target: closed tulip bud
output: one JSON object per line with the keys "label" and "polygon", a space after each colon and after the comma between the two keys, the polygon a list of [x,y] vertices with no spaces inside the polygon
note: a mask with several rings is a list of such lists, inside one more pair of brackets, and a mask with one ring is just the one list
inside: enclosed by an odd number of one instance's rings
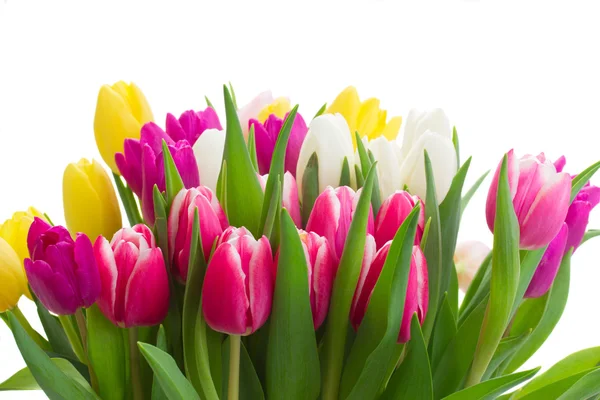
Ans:
{"label": "closed tulip bud", "polygon": [[208,129],[212,129],[223,130],[217,114],[213,108],[208,107],[203,111],[197,111],[190,110],[183,112],[178,120],[172,113],[167,113],[165,128],[167,135],[175,141],[185,140],[193,146],[201,135]]}
{"label": "closed tulip bud", "polygon": [[217,189],[217,184],[222,165],[225,140],[226,135],[224,131],[215,129],[208,129],[199,137],[193,146],[193,150],[199,172],[199,176],[203,186],[210,188],[215,193]]}
{"label": "closed tulip bud", "polygon": [[150,326],[159,324],[167,315],[169,304],[169,285],[167,273],[161,250],[156,245],[154,237],[149,228],[143,224],[138,224],[131,228],[123,228],[114,235],[110,243],[103,237],[99,237],[94,244],[94,254],[98,264],[101,281],[101,292],[98,302],[98,306],[105,316],[117,326],[127,328],[139,326]]}
{"label": "closed tulip bud", "polygon": [[458,277],[459,288],[464,292],[466,292],[475,275],[490,251],[489,247],[483,243],[478,241],[465,241],[460,243],[456,247],[454,257],[454,261]]}
{"label": "closed tulip bud", "polygon": [[564,254],[568,236],[568,227],[566,223],[563,223],[561,228],[558,233],[548,246],[531,280],[524,297],[527,298],[536,298],[545,294],[551,287],[557,274]]}
{"label": "closed tulip bud", "polygon": [[22,266],[22,262],[17,253],[7,241],[0,237],[0,313],[10,310],[16,306],[20,298],[23,294],[28,293],[27,280]]}
{"label": "closed tulip bud", "polygon": [[274,98],[271,91],[269,90],[259,94],[247,104],[238,110],[238,115],[244,136],[246,139],[249,131],[249,121],[252,119],[256,119],[262,123],[264,123],[271,114],[275,114],[277,117],[282,118],[291,110],[291,105],[289,99],[285,97]]}
{"label": "closed tulip bud", "polygon": [[[46,220],[42,213],[33,207],[29,207],[26,211],[19,211],[14,213],[11,218],[0,224],[0,238],[3,238],[13,249],[17,254],[22,269],[24,265],[24,259],[30,256],[27,244],[27,239],[30,227],[36,217]],[[25,295],[29,296],[29,292],[27,290]]]}
{"label": "closed tulip bud", "polygon": [[[532,250],[546,246],[558,233],[566,217],[569,206],[571,186],[571,179],[567,173],[558,173],[554,165],[542,153],[536,157],[527,155],[518,160],[512,150],[507,153],[508,161],[507,166],[508,178],[514,209],[520,228],[520,245],[522,249]],[[496,196],[500,169],[499,165],[493,178],[487,199],[486,212],[488,226],[493,233],[496,208]]]}
{"label": "closed tulip bud", "polygon": [[[319,192],[323,192],[327,186],[338,187],[339,185],[345,157],[351,166],[354,155],[350,132],[347,123],[341,115],[324,114],[312,120],[300,151],[296,172],[296,177],[300,198],[302,198],[302,189],[304,173],[310,158],[316,152],[318,161]],[[351,181],[354,182],[355,178],[354,168],[350,168]]]}
{"label": "closed tulip bud", "polygon": [[[400,149],[395,141],[390,141],[384,137],[379,137],[369,141],[368,142],[366,137],[362,139],[366,149],[371,151],[377,164],[377,173],[380,192],[382,198],[387,198],[396,191],[401,189],[399,169],[400,162],[398,157]],[[361,165],[359,154],[355,152],[355,161],[357,165]]]}
{"label": "closed tulip bud", "polygon": [[[269,173],[272,158],[276,143],[284,123],[284,119],[280,118],[275,114],[270,114],[263,125],[259,120],[253,119],[248,122],[250,126],[254,125],[257,158],[260,175]],[[308,129],[304,120],[300,114],[296,114],[291,130],[286,148],[285,161],[285,171],[289,171],[295,178],[299,154],[302,145]],[[288,118],[286,113],[285,118]]]}
{"label": "closed tulip bud", "polygon": [[191,189],[182,189],[174,199],[171,207],[168,222],[169,250],[173,269],[176,276],[181,282],[185,282],[187,278],[190,253],[193,236],[193,230],[195,210],[198,210],[200,234],[205,261],[208,261],[214,241],[228,226],[227,219],[216,197],[210,189],[202,186]]}
{"label": "closed tulip bud", "polygon": [[[284,175],[283,191],[282,206],[287,209],[297,228],[301,228],[302,222],[298,193],[297,184],[292,174],[288,170]],[[258,175],[259,181],[263,190],[265,190],[268,178],[268,174],[263,175]]]}
{"label": "closed tulip bud", "polygon": [[67,229],[61,226],[52,226],[36,217],[30,228],[28,236],[28,245],[31,258],[25,259],[25,268],[28,280],[33,292],[48,310],[59,315],[67,315],[74,314],[80,307],[89,307],[96,302],[101,290],[100,277],[91,242],[89,238],[84,234],[79,233],[74,241]]}
{"label": "closed tulip bud", "polygon": [[[327,239],[334,253],[338,259],[341,257],[350,226],[362,189],[356,191],[346,186],[334,189],[329,187],[317,197],[305,229],[310,232],[314,232]],[[374,227],[372,210],[370,210],[367,227],[367,233],[372,235],[374,232]]]}
{"label": "closed tulip bud", "polygon": [[452,140],[451,128],[447,117],[441,109],[436,109],[429,112],[422,112],[414,109],[409,112],[405,125],[403,142],[400,153],[400,183],[402,187],[407,186],[411,193],[417,195],[425,201],[427,184],[424,162],[424,150],[428,153],[431,163],[438,203],[442,202],[449,190],[453,179],[457,171],[457,156]]}
{"label": "closed tulip bud", "polygon": [[100,89],[98,96],[94,121],[94,128],[96,143],[102,158],[115,174],[119,174],[119,170],[115,161],[115,154],[124,151],[124,140],[128,138],[139,138],[141,128],[145,123],[153,120],[152,111],[142,91],[133,83],[128,84],[120,81],[112,85],[103,85]]}
{"label": "closed tulip bud", "polygon": [[94,160],[90,161],[82,158],[77,164],[71,163],[65,169],[63,177],[63,198],[64,212],[67,228],[74,234],[79,232],[84,233],[94,239],[101,235],[111,237],[122,225],[121,214],[118,201],[112,184],[108,175],[101,165]]}
{"label": "closed tulip bud", "polygon": [[[425,257],[419,246],[413,246],[412,254],[403,314],[398,340],[398,343],[404,343],[410,340],[410,325],[412,316],[416,312],[420,323],[422,324],[427,313],[428,307],[428,278],[427,265]],[[351,322],[357,331],[367,310],[369,301],[376,284],[384,265],[391,246],[391,242],[389,242],[377,252],[370,264],[363,264],[357,288],[355,292],[351,309]]]}
{"label": "closed tulip bud", "polygon": [[216,249],[208,265],[202,289],[202,309],[207,324],[214,330],[233,335],[248,335],[254,332],[264,324],[270,315],[273,297],[275,273],[271,249],[268,239],[264,236],[257,241],[249,231],[244,228],[228,227],[219,238]]}
{"label": "closed tulip bud", "polygon": [[421,204],[419,217],[415,239],[415,244],[419,245],[423,236],[425,225],[425,219],[424,206],[422,202],[417,196],[413,196],[405,191],[396,191],[383,202],[376,218],[375,223],[375,231],[374,235],[377,244],[377,248],[382,248],[384,244],[393,239],[398,229],[411,212],[417,203]]}

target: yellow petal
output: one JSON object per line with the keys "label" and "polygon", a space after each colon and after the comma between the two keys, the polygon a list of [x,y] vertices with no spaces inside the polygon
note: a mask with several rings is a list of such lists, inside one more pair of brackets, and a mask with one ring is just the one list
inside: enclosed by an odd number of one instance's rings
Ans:
{"label": "yellow petal", "polygon": [[290,101],[284,97],[280,97],[275,99],[272,103],[262,108],[257,117],[257,118],[262,124],[268,119],[269,115],[274,114],[279,118],[283,119],[287,113],[291,110],[291,106]]}
{"label": "yellow petal", "polygon": [[370,98],[365,101],[361,104],[360,109],[358,114],[357,125],[357,129],[361,138],[365,136],[371,137],[377,126],[379,119],[380,110],[379,105],[380,103],[378,99],[374,98]]}
{"label": "yellow petal", "polygon": [[29,257],[29,252],[27,246],[27,237],[30,225],[31,225],[35,216],[39,217],[45,220],[45,218],[36,208],[31,207],[26,211],[21,211],[15,212],[11,218],[5,221],[0,228],[0,238],[2,238],[15,250],[22,265],[24,259]]}
{"label": "yellow petal", "polygon": [[4,312],[13,308],[17,303],[20,297],[24,294],[27,289],[27,280],[18,255],[6,240],[0,238],[0,313]]}
{"label": "yellow petal", "polygon": [[332,114],[339,113],[346,119],[350,130],[354,142],[354,133],[357,126],[357,122],[360,106],[360,101],[358,93],[355,87],[349,86],[341,92],[329,106],[324,113]]}
{"label": "yellow petal", "polygon": [[381,133],[385,138],[391,141],[391,140],[395,140],[400,130],[400,129],[402,122],[402,117],[398,116],[391,118]]}

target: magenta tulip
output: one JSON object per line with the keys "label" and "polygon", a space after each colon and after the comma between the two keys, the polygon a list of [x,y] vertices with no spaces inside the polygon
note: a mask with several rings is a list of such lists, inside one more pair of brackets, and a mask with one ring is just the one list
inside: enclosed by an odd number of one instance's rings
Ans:
{"label": "magenta tulip", "polygon": [[565,252],[569,229],[566,223],[563,223],[559,232],[553,240],[549,244],[531,280],[524,297],[527,298],[536,298],[545,294],[551,287],[558,272],[563,256]]}
{"label": "magenta tulip", "polygon": [[[249,128],[254,124],[257,157],[259,173],[263,175],[269,173],[271,161],[277,140],[285,119],[281,119],[274,114],[270,114],[264,124],[255,119],[250,119],[248,123]],[[296,114],[287,145],[285,159],[285,170],[290,172],[295,177],[296,175],[296,167],[298,160],[301,147],[308,130],[306,123],[300,114]]]}
{"label": "magenta tulip", "polygon": [[25,271],[32,290],[45,307],[50,311],[59,315],[65,315],[74,314],[80,307],[90,307],[97,299],[100,294],[100,278],[90,239],[84,234],[79,233],[74,241],[65,227],[59,226],[52,226],[36,216],[28,232],[27,243],[31,257],[24,260]]}
{"label": "magenta tulip", "polygon": [[387,242],[393,239],[397,231],[404,221],[408,216],[417,203],[421,204],[415,241],[416,245],[420,244],[424,232],[425,220],[424,206],[419,197],[410,195],[407,191],[397,191],[384,201],[380,208],[375,221],[375,237],[377,248],[381,248]]}
{"label": "magenta tulip", "polygon": [[182,189],[174,199],[171,208],[168,221],[169,253],[174,274],[180,282],[185,282],[187,278],[190,252],[191,248],[195,210],[198,210],[200,232],[204,257],[208,261],[215,240],[228,226],[227,219],[216,197],[209,188],[201,186],[193,189]]}
{"label": "magenta tulip", "polygon": [[[413,246],[411,262],[408,281],[403,315],[398,340],[399,343],[404,343],[410,340],[410,325],[412,316],[416,312],[420,323],[422,324],[425,318],[428,308],[428,277],[426,260],[419,246]],[[363,264],[357,288],[355,292],[351,312],[351,322],[357,331],[367,310],[368,305],[371,296],[382,270],[392,242],[388,242],[378,251],[370,264]]]}
{"label": "magenta tulip", "polygon": [[186,140],[192,147],[204,131],[208,129],[212,129],[223,130],[218,117],[213,108],[208,107],[203,111],[196,112],[192,110],[185,111],[178,119],[171,113],[167,114],[165,127],[167,135],[171,137],[175,141]]}
{"label": "magenta tulip", "polygon": [[[520,245],[522,249],[532,250],[546,246],[558,233],[565,219],[569,207],[571,184],[571,180],[568,174],[557,172],[555,167],[542,153],[536,157],[527,155],[517,161],[512,149],[508,154],[508,177],[514,209],[519,223],[520,231]],[[487,197],[486,212],[487,221],[489,228],[493,232],[496,209],[496,195],[500,169],[500,165],[496,171]]]}
{"label": "magenta tulip", "polygon": [[[344,186],[334,189],[329,186],[316,199],[306,227],[306,231],[313,232],[325,237],[328,241],[338,259],[341,257],[350,225],[360,196],[361,188],[356,192],[349,187]],[[374,232],[373,214],[371,209],[369,216],[367,227],[367,233],[372,235]]]}
{"label": "magenta tulip", "polygon": [[[282,206],[287,209],[291,217],[297,228],[301,228],[302,224],[298,191],[296,180],[292,174],[289,171],[284,174],[283,191]],[[263,190],[265,190],[268,178],[268,174],[263,175],[258,175],[259,181]]]}
{"label": "magenta tulip", "polygon": [[248,230],[244,228],[229,227],[223,233],[217,243],[216,249],[208,265],[202,289],[202,309],[207,324],[214,330],[233,335],[248,335],[256,331],[266,322],[271,311],[274,287],[274,264],[270,245],[268,239],[264,236],[257,241]]}
{"label": "magenta tulip", "polygon": [[167,273],[161,250],[156,245],[154,237],[149,228],[143,224],[139,224],[131,228],[123,228],[114,235],[110,243],[102,236],[98,237],[94,245],[94,253],[99,267],[102,289],[98,301],[98,305],[103,314],[116,325],[120,327],[150,326],[158,324],[165,318],[169,307],[169,285]]}

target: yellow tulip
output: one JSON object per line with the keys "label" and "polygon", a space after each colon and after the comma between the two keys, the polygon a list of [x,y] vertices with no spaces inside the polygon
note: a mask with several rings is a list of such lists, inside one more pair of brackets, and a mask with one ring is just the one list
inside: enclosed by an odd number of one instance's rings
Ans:
{"label": "yellow tulip", "polygon": [[141,128],[145,123],[153,120],[153,115],[149,105],[142,91],[134,83],[126,84],[123,80],[111,85],[103,85],[100,89],[98,96],[94,122],[95,139],[101,156],[114,173],[119,174],[114,157],[117,152],[124,152],[124,139],[129,138],[139,138]]}
{"label": "yellow tulip", "polygon": [[29,295],[26,276],[22,265],[22,261],[15,251],[7,241],[0,237],[0,314],[14,308],[23,294]]}
{"label": "yellow tulip", "polygon": [[346,120],[350,129],[354,146],[356,148],[354,133],[357,130],[361,138],[367,136],[369,140],[382,136],[389,140],[394,140],[397,136],[401,127],[402,118],[398,116],[387,120],[387,111],[380,109],[380,101],[374,97],[361,102],[357,90],[353,86],[349,86],[340,93],[327,109],[326,112],[331,114],[340,113]]}
{"label": "yellow tulip", "polygon": [[27,237],[29,229],[33,221],[34,217],[38,217],[47,220],[46,219],[41,212],[33,207],[29,207],[26,211],[18,211],[14,213],[12,217],[0,225],[0,238],[4,239],[12,248],[16,253],[20,262],[21,266],[23,266],[23,260],[30,257],[27,245]]}
{"label": "yellow tulip", "polygon": [[110,238],[118,230],[122,227],[121,213],[115,192],[110,179],[107,173],[98,162],[81,159],[77,164],[71,163],[65,169],[63,177],[63,198],[64,214],[68,230],[74,235],[78,232],[86,233],[93,242],[100,235]]}
{"label": "yellow tulip", "polygon": [[288,98],[282,97],[277,98],[271,103],[262,108],[258,115],[257,119],[262,123],[263,123],[268,119],[269,115],[274,114],[279,118],[283,119],[287,113],[291,110],[291,104]]}

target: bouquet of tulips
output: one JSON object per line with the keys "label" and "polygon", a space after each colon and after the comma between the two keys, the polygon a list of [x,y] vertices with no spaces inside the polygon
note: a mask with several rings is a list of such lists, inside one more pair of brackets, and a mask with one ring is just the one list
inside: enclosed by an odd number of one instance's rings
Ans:
{"label": "bouquet of tulips", "polygon": [[[224,86],[225,130],[209,99],[205,111],[186,111],[178,118],[168,113],[164,128],[156,124],[147,101],[138,86],[121,82],[100,88],[94,122],[95,138],[101,155],[112,172],[120,204],[107,171],[97,162],[84,160],[66,167],[63,184],[65,226],[54,225],[49,216],[32,208],[16,214],[0,226],[0,315],[12,332],[27,366],[0,385],[0,390],[42,389],[50,399],[229,399],[449,399],[588,399],[600,396],[600,347],[581,350],[543,372],[518,369],[541,347],[559,320],[568,298],[571,256],[582,243],[600,233],[587,228],[589,214],[600,200],[600,188],[588,183],[600,162],[573,176],[564,171],[564,156],[553,163],[543,155],[518,157],[510,150],[498,164],[487,194],[486,221],[494,236],[492,250],[478,243],[456,243],[462,212],[487,175],[481,176],[470,189],[463,188],[471,158],[460,164],[458,137],[442,110],[411,111],[404,122],[402,141],[397,140],[402,118],[388,118],[377,99],[361,101],[354,87],[346,88],[329,106],[325,105],[308,124],[288,100],[265,93],[238,109],[232,86]],[[36,332],[16,304],[23,294],[35,303],[44,332]],[[122,227],[121,208],[125,211],[130,227]]]}

